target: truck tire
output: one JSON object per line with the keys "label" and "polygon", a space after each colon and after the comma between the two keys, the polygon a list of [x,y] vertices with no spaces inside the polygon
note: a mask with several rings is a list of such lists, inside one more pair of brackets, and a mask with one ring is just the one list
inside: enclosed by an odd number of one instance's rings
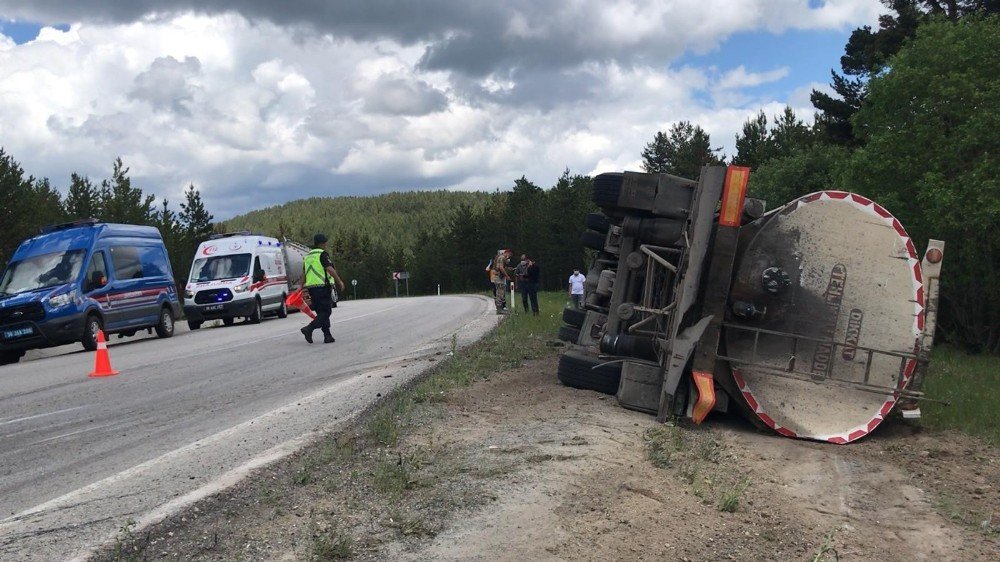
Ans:
{"label": "truck tire", "polygon": [[572,307],[565,307],[561,319],[568,325],[578,328],[582,327],[586,315],[586,311]]}
{"label": "truck tire", "polygon": [[597,250],[602,250],[605,248],[606,234],[601,233],[593,230],[585,230],[581,235],[581,242],[584,247],[591,248]]}
{"label": "truck tire", "polygon": [[287,305],[285,301],[288,295],[282,294],[281,301],[276,313],[277,317],[282,319],[287,317],[288,313]]}
{"label": "truck tire", "polygon": [[592,184],[592,201],[600,207],[607,209],[614,209],[618,207],[618,202],[624,177],[624,173],[604,173],[594,177]]}
{"label": "truck tire", "polygon": [[158,322],[154,328],[156,333],[159,338],[168,338],[172,336],[174,332],[175,324],[173,314],[169,307],[164,306],[161,310]]}
{"label": "truck tire", "polygon": [[590,213],[586,216],[585,225],[588,229],[603,233],[607,233],[611,226],[611,219],[603,213],[597,212],[595,213]]}
{"label": "truck tire", "polygon": [[579,339],[580,333],[580,329],[575,327],[567,326],[561,326],[558,331],[558,339],[565,342],[576,344]]}
{"label": "truck tire", "polygon": [[187,323],[188,325],[190,330],[197,330],[201,328],[203,322],[197,321],[188,320]]}
{"label": "truck tire", "polygon": [[97,332],[103,329],[103,325],[100,318],[97,314],[91,313],[85,318],[84,332],[81,341],[84,350],[89,351],[95,351],[97,348]]}
{"label": "truck tire", "polygon": [[261,303],[259,298],[254,298],[254,307],[251,313],[248,317],[249,322],[253,324],[259,324],[262,319],[262,312]]}
{"label": "truck tire", "polygon": [[616,394],[618,390],[621,376],[622,362],[603,365],[595,369],[594,367],[603,362],[595,356],[576,349],[572,349],[563,353],[560,357],[557,375],[559,380],[567,386],[588,390],[593,390],[606,394]]}

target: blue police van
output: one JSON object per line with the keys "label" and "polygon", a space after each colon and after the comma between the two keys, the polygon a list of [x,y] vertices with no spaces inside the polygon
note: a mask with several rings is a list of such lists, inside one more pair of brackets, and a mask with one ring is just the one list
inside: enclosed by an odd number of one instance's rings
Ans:
{"label": "blue police van", "polygon": [[174,331],[174,319],[180,315],[180,304],[167,253],[159,231],[155,227],[104,223],[89,219],[42,228],[41,234],[24,241],[14,253],[0,277],[0,364],[16,363],[27,350],[80,342],[87,351],[96,349],[97,330],[128,336],[145,329],[162,337],[171,337]]}

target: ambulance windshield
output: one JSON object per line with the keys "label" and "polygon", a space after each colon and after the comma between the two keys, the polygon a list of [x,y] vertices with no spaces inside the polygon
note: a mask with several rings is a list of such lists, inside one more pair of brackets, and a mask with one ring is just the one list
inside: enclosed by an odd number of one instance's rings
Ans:
{"label": "ambulance windshield", "polygon": [[251,259],[251,253],[213,256],[197,259],[193,262],[189,282],[200,282],[236,278],[248,275]]}

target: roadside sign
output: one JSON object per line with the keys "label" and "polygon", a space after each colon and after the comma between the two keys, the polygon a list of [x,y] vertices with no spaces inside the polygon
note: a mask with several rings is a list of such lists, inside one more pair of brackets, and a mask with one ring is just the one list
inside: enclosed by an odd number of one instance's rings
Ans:
{"label": "roadside sign", "polygon": [[358,282],[356,279],[352,279],[351,281],[351,285],[353,286],[357,286]]}

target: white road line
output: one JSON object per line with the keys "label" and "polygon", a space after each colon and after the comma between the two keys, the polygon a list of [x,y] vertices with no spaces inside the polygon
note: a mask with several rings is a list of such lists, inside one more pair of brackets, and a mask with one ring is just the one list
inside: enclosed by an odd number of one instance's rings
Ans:
{"label": "white road line", "polygon": [[0,426],[2,426],[30,420],[55,415],[88,407],[91,405],[85,405],[63,409],[51,412],[13,419],[6,421],[0,422]]}
{"label": "white road line", "polygon": [[79,430],[51,437],[33,443],[29,446],[34,446],[45,443],[91,431],[121,425],[121,421],[112,423],[89,427]]}

